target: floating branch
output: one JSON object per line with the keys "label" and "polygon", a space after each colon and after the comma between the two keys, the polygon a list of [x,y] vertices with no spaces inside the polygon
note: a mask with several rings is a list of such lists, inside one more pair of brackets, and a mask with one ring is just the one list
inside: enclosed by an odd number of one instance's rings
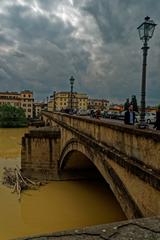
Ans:
{"label": "floating branch", "polygon": [[12,193],[15,193],[15,191],[18,195],[18,199],[20,200],[22,190],[33,189],[37,189],[43,184],[40,182],[36,182],[24,176],[23,175],[20,168],[17,165],[16,168],[12,169],[13,168],[8,168],[4,167],[4,169],[2,183],[3,184],[13,189]]}

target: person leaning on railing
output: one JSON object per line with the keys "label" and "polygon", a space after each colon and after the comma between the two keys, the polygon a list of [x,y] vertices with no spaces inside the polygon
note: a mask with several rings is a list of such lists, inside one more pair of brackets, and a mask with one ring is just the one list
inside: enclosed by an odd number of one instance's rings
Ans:
{"label": "person leaning on railing", "polygon": [[130,104],[127,111],[125,112],[124,123],[130,125],[134,125],[135,121],[135,112],[133,110],[133,106],[134,105]]}
{"label": "person leaning on railing", "polygon": [[158,130],[160,130],[160,104],[157,109],[156,116],[156,121],[154,127],[155,128]]}

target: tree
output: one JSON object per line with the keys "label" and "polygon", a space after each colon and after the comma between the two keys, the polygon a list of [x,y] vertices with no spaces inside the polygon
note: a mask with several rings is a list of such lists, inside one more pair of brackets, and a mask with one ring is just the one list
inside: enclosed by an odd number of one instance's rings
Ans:
{"label": "tree", "polygon": [[129,102],[129,98],[127,98],[125,103],[124,106],[124,110],[127,111],[130,104]]}
{"label": "tree", "polygon": [[138,108],[136,96],[134,95],[132,95],[132,98],[131,103],[133,106],[133,111],[138,112]]}
{"label": "tree", "polygon": [[9,104],[5,104],[1,106],[0,107],[0,127],[25,127],[27,125],[27,121],[24,110],[21,108],[16,107]]}

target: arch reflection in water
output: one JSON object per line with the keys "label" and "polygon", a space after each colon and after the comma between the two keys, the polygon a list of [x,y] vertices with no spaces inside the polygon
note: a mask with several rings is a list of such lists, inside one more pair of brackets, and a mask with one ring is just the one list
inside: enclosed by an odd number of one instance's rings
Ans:
{"label": "arch reflection in water", "polygon": [[94,180],[70,181],[53,182],[41,188],[40,191],[27,191],[27,194],[24,195],[21,202],[21,212],[24,223],[33,228],[38,232],[46,232],[57,231],[67,229],[71,229],[77,227],[82,227],[96,224],[100,224],[112,222],[121,220],[126,219],[121,209],[114,196],[105,182],[101,178],[101,181]]}

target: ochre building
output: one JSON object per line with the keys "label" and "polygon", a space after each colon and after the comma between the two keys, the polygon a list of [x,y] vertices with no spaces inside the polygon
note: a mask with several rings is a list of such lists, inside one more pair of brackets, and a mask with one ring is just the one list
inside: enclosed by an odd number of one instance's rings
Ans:
{"label": "ochre building", "polygon": [[11,104],[12,106],[19,107],[23,108],[25,112],[26,117],[28,118],[32,118],[33,116],[33,103],[34,101],[33,96],[33,92],[29,90],[25,90],[20,92],[0,92],[0,105],[7,104]]}
{"label": "ochre building", "polygon": [[[48,111],[52,111],[56,110],[59,111],[64,110],[70,108],[71,108],[71,93],[69,92],[56,92],[55,94],[54,92],[53,98],[50,99],[48,103]],[[73,92],[72,97],[72,105],[73,109],[80,110],[87,110],[88,106],[88,98],[87,94],[83,93],[81,93]]]}

